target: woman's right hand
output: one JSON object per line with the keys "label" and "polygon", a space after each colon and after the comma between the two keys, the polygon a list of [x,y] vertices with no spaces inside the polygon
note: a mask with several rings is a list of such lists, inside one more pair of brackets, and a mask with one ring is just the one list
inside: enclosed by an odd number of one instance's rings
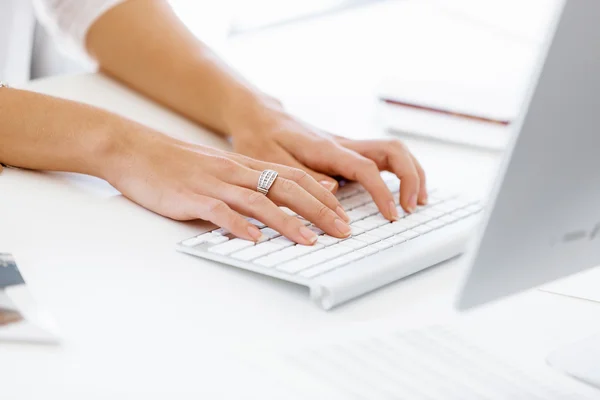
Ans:
{"label": "woman's right hand", "polygon": [[[155,132],[145,133],[135,136],[123,136],[123,141],[116,148],[114,162],[106,163],[108,169],[103,177],[128,198],[154,212],[176,220],[204,219],[224,228],[241,238],[258,242],[262,236],[261,231],[242,216],[255,218],[295,242],[306,245],[314,244],[318,238],[299,218],[289,215],[277,206],[286,206],[332,236],[342,238],[350,235],[349,219],[335,196],[304,171],[286,166],[264,162],[240,155],[208,147],[185,143]],[[279,176],[266,196],[256,191],[259,176],[264,169],[271,169],[278,172]]]}

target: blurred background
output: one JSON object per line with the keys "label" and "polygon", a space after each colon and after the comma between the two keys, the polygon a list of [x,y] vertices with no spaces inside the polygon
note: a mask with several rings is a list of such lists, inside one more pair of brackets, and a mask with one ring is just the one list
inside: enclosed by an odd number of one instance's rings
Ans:
{"label": "blurred background", "polygon": [[[382,93],[413,92],[433,98],[454,97],[456,92],[472,93],[476,88],[481,97],[499,99],[497,104],[490,104],[502,114],[513,115],[523,93],[551,22],[563,0],[260,0],[171,0],[172,7],[193,33],[206,42],[251,80],[265,90],[281,98],[292,111],[325,128],[349,135],[372,128],[372,120],[362,126],[346,116],[352,110],[362,110],[369,115],[376,115],[377,99]],[[0,20],[0,38],[6,37],[1,31],[11,24],[20,28],[20,35],[8,38],[8,43],[0,43],[0,79],[16,84],[32,78],[94,70],[94,65],[81,54],[69,48],[59,48],[39,25],[34,29],[29,2],[22,0],[0,0],[12,3],[22,11],[11,21]],[[28,40],[36,41],[32,68],[2,67],[2,61],[10,53],[10,58],[27,60],[24,50]],[[327,106],[320,108],[325,115],[319,115],[318,107],[305,107],[316,100]],[[473,102],[473,95],[469,95],[465,102]]]}

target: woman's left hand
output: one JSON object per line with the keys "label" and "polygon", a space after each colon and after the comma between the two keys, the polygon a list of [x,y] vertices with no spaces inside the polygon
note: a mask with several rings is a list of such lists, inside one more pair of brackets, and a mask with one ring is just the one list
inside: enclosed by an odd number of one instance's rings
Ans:
{"label": "woman's left hand", "polygon": [[400,189],[400,204],[405,211],[413,212],[419,204],[427,204],[426,176],[421,165],[402,142],[396,139],[370,140],[352,140],[325,133],[306,124],[278,109],[266,108],[257,112],[246,114],[242,125],[232,126],[232,139],[234,151],[258,159],[303,169],[332,192],[337,191],[337,181],[330,176],[340,176],[353,181],[358,181],[371,194],[381,213],[391,221],[399,218],[393,196],[380,175],[380,171],[389,171],[395,174],[402,182]]}

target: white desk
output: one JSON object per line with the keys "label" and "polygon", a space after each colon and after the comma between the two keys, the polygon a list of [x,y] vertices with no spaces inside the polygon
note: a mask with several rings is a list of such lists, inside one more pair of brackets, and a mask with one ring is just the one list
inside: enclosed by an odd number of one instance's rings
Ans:
{"label": "white desk", "polygon": [[[392,324],[403,327],[419,326],[456,318],[452,307],[455,285],[460,275],[460,261],[454,261],[404,280],[326,313],[310,302],[306,289],[174,252],[174,243],[203,229],[203,223],[180,223],[164,219],[130,203],[104,182],[80,176],[7,170],[0,177],[0,241],[3,250],[13,251],[38,299],[54,314],[65,338],[60,347],[47,347],[0,344],[0,397],[10,399],[59,398],[63,399],[128,398],[218,398],[205,394],[219,385],[236,389],[231,383],[243,379],[220,353],[267,344],[273,348],[301,342],[305,339],[334,332],[343,338],[343,332],[361,328],[366,324]],[[514,357],[543,362],[543,355],[556,345],[600,330],[600,305],[537,291],[475,312],[470,318],[482,318]],[[49,79],[32,83],[28,88],[102,106],[141,121],[177,137],[223,147],[227,143],[96,74]],[[413,140],[407,142],[423,161],[432,179],[461,187],[487,185],[497,165],[499,155]],[[368,127],[371,135],[384,135],[373,122],[375,115],[371,106],[362,113],[355,108],[346,109],[342,118],[332,114],[328,125],[346,124],[352,136],[362,134],[355,127]],[[284,98],[305,114],[321,109],[318,97],[303,91],[297,98],[291,90]],[[328,115],[315,113],[315,120],[325,120]],[[229,398],[247,398],[245,392]],[[370,88],[371,82],[357,87]]]}

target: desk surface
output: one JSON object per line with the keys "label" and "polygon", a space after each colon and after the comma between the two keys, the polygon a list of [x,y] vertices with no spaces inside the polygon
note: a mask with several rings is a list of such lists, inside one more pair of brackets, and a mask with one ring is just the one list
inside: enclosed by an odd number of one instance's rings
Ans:
{"label": "desk surface", "polygon": [[[60,398],[104,398],[112,394],[129,393],[131,398],[164,398],[169,394],[180,394],[179,398],[197,398],[211,388],[240,380],[228,362],[231,351],[265,344],[274,348],[296,344],[319,335],[340,334],[368,325],[391,324],[402,327],[420,326],[458,318],[452,308],[453,297],[463,264],[458,259],[391,285],[326,313],[311,303],[304,288],[177,253],[173,244],[209,226],[203,223],[179,223],[158,216],[132,204],[104,182],[93,178],[68,174],[6,170],[0,179],[0,220],[6,229],[0,230],[1,249],[13,252],[37,297],[55,316],[65,340],[61,346],[52,347],[0,344],[0,373],[3,398],[17,399]],[[477,311],[463,318],[480,318],[490,324],[515,356],[542,362],[544,353],[558,344],[600,330],[600,305],[536,291]],[[48,79],[29,84],[30,89],[91,103],[118,112],[180,138],[226,148],[226,142],[97,74]],[[423,141],[406,140],[435,181],[465,190],[486,190],[500,161],[498,154]],[[351,136],[384,135],[376,123],[376,111],[371,107],[359,108],[347,101],[345,113],[319,114],[320,106],[334,92],[309,93],[291,90],[282,97],[314,122],[325,122]],[[357,84],[357,93],[348,88],[348,98],[365,100],[363,90],[372,89],[372,78],[366,85]]]}

